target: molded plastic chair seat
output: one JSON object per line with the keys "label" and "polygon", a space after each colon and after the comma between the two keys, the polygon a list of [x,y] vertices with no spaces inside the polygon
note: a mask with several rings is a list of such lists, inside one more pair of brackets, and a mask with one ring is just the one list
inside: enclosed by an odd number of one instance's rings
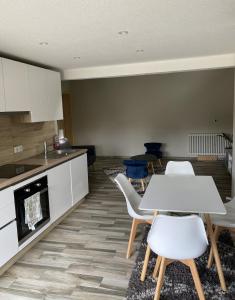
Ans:
{"label": "molded plastic chair seat", "polygon": [[203,222],[200,217],[194,215],[183,217],[168,216],[162,215],[158,215],[155,219],[153,223],[147,239],[149,245],[152,251],[161,256],[176,260],[180,260],[196,258],[202,255],[205,251],[208,245],[207,238]]}
{"label": "molded plastic chair seat", "polygon": [[[217,240],[221,231],[224,229],[226,229],[234,233],[235,233],[235,198],[234,198],[229,202],[224,204],[226,208],[227,212],[227,214],[225,215],[211,215],[211,220],[213,225],[215,225],[214,236],[215,240]],[[211,247],[207,267],[210,268],[212,264],[214,255]]]}
{"label": "molded plastic chair seat", "polygon": [[148,212],[147,211],[139,210],[139,206],[141,201],[141,197],[136,191],[128,180],[125,175],[121,174],[118,174],[116,178],[114,179],[122,193],[124,194],[127,206],[128,214],[133,218],[132,227],[129,240],[127,252],[127,258],[129,258],[131,254],[133,241],[134,241],[138,224],[143,223],[152,223],[153,217],[154,217],[152,213],[152,215]]}
{"label": "molded plastic chair seat", "polygon": [[169,161],[167,164],[165,172],[165,175],[195,175],[192,165],[189,161]]}
{"label": "molded plastic chair seat", "polygon": [[222,227],[235,228],[235,198],[229,202],[224,204],[226,208],[227,212],[227,214],[225,215],[211,215],[212,224],[217,225]]}
{"label": "molded plastic chair seat", "polygon": [[158,215],[154,220],[147,239],[147,246],[141,278],[141,281],[144,281],[146,273],[149,258],[151,250],[158,255],[155,268],[154,269],[153,276],[155,279],[159,271],[159,276],[157,279],[157,285],[154,300],[160,300],[160,293],[163,282],[164,275],[166,267],[175,260],[178,260],[190,268],[198,295],[200,300],[205,300],[204,294],[194,259],[198,257],[204,253],[208,245],[207,237],[202,219],[195,215],[183,217],[177,217],[162,215]]}

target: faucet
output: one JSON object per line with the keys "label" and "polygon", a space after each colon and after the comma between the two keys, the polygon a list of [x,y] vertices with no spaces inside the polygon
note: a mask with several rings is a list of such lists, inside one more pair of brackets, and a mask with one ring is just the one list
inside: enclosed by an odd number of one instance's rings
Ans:
{"label": "faucet", "polygon": [[48,153],[47,148],[47,143],[48,142],[44,141],[44,156],[46,160],[47,158],[47,151]]}

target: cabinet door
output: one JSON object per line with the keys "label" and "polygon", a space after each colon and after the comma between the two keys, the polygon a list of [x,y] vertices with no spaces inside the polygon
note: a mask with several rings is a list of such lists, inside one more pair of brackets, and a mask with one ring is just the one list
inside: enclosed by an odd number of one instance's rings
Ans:
{"label": "cabinet door", "polygon": [[0,228],[4,226],[16,218],[15,210],[14,195],[13,190],[11,187],[0,191]]}
{"label": "cabinet door", "polygon": [[1,244],[0,251],[0,267],[3,265],[15,255],[18,251],[18,241],[17,232],[16,221],[14,221],[8,225],[0,230],[0,246]]}
{"label": "cabinet door", "polygon": [[3,73],[2,64],[2,60],[0,57],[0,112],[4,112],[5,110],[5,103],[4,94],[3,79]]}
{"label": "cabinet door", "polygon": [[47,93],[47,108],[48,112],[51,116],[51,120],[58,120],[63,119],[62,97],[61,88],[61,82],[60,73],[54,71],[48,70],[47,71],[47,85],[46,89]]}
{"label": "cabinet door", "polygon": [[30,97],[30,102],[31,120],[34,122],[39,122],[52,120],[50,115],[50,111],[47,108],[47,97],[46,88],[47,82],[46,84],[47,78],[47,70],[38,67],[32,66],[28,66],[29,89]]}
{"label": "cabinet door", "polygon": [[50,207],[51,221],[53,222],[54,221],[65,213],[72,205],[71,181],[70,168],[70,164],[71,163],[67,162],[51,169],[48,172],[48,183],[49,195]]}
{"label": "cabinet door", "polygon": [[71,167],[72,186],[73,204],[77,203],[79,201],[83,198],[88,194],[88,180],[87,159],[87,154],[83,154],[83,155],[76,158],[70,161]]}
{"label": "cabinet door", "polygon": [[18,62],[3,58],[2,57],[3,73],[3,77],[5,96],[6,110],[7,112],[22,111],[29,111],[30,107],[29,92],[28,80],[27,65],[23,63]]}

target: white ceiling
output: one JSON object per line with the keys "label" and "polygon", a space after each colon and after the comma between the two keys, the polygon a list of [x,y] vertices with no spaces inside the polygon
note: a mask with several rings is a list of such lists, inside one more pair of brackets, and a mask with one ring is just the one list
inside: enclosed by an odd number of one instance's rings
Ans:
{"label": "white ceiling", "polygon": [[[152,61],[158,61],[182,58],[215,55],[220,54],[235,53],[235,0],[229,0],[106,0],[0,0],[0,52],[57,68],[62,70]],[[128,35],[117,34],[123,30],[128,30]],[[46,41],[47,46],[42,46],[38,43]],[[143,49],[145,52],[136,52],[137,49]],[[81,59],[74,59],[77,55]]]}

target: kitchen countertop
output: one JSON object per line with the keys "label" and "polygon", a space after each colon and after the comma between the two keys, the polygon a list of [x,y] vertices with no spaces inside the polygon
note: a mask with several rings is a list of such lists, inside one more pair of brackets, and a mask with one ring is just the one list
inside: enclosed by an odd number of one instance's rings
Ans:
{"label": "kitchen countertop", "polygon": [[53,158],[47,159],[43,158],[39,158],[38,155],[22,160],[13,163],[16,164],[23,164],[36,165],[40,165],[40,166],[34,169],[11,178],[0,178],[0,190],[1,190],[16,184],[29,178],[35,176],[63,163],[79,156],[87,152],[87,149],[78,149],[77,151],[68,154],[58,158]]}

